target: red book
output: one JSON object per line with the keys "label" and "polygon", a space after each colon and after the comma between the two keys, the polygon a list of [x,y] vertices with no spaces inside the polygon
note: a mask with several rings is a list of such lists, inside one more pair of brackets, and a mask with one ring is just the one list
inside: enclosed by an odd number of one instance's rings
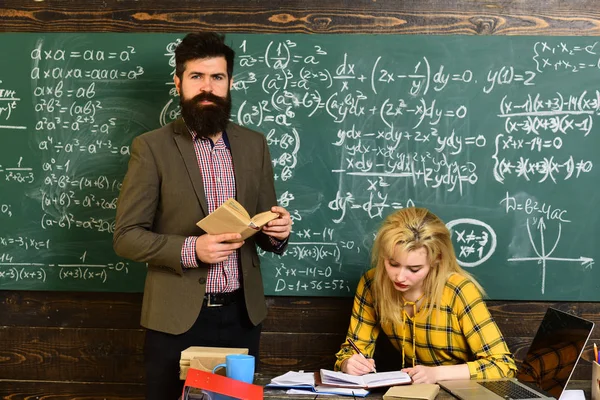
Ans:
{"label": "red book", "polygon": [[[204,392],[210,392],[228,396],[242,400],[263,400],[263,387],[258,385],[249,384],[220,375],[194,369],[190,368],[188,371],[182,395],[182,400],[187,400],[191,398],[190,393],[191,388],[195,388],[200,389]],[[211,399],[210,393],[206,393],[205,398]]]}

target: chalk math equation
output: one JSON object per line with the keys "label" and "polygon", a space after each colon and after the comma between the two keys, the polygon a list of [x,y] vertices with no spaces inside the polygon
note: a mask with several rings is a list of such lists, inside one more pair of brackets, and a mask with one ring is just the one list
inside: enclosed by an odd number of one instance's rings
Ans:
{"label": "chalk math equation", "polygon": [[[288,250],[283,256],[261,253],[266,294],[351,296],[362,273],[370,268],[370,249],[381,221],[393,211],[413,206],[430,208],[448,224],[459,264],[475,275],[492,298],[598,300],[598,284],[567,291],[568,282],[599,281],[594,266],[599,251],[589,240],[600,217],[592,203],[599,198],[596,169],[600,104],[600,48],[594,38],[475,38],[372,35],[229,35],[227,39],[236,52],[232,90],[232,121],[264,133],[271,152],[279,203],[290,211],[294,224]],[[14,61],[0,63],[0,178],[3,193],[0,204],[0,285],[4,287],[52,288],[141,291],[145,266],[116,259],[111,246],[115,208],[133,137],[179,118],[179,101],[173,84],[174,50],[182,37],[164,34],[89,34],[79,39],[70,34],[14,34],[18,47]]]}

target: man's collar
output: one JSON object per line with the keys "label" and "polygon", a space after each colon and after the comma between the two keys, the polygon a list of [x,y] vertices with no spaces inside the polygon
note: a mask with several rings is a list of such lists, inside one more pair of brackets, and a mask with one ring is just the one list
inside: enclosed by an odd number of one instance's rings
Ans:
{"label": "man's collar", "polygon": [[[186,132],[191,136],[192,140],[195,140],[198,136],[196,132],[188,128],[183,118],[180,116],[174,123],[174,132],[182,134]],[[229,149],[231,149],[230,142],[226,130],[224,130],[222,134],[223,141],[225,145]],[[211,146],[215,146],[212,140],[210,140]]]}
{"label": "man's collar", "polygon": [[[194,131],[190,129],[188,129],[189,132],[192,137],[192,140],[208,140],[210,143],[212,148],[214,147],[215,143],[213,139],[204,137],[199,137],[197,133]],[[221,137],[226,148],[231,149],[230,143],[228,137],[226,130],[223,130],[222,133]]]}
{"label": "man's collar", "polygon": [[[225,145],[227,149],[231,149],[230,143],[228,137],[226,130],[223,130],[222,134],[222,138]],[[211,141],[212,143],[212,140]],[[214,147],[214,144],[213,145]]]}

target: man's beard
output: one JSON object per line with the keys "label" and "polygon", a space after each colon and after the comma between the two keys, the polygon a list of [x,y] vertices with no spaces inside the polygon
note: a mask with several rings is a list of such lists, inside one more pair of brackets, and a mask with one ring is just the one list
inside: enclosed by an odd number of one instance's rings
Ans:
{"label": "man's beard", "polygon": [[[193,130],[201,137],[211,138],[224,131],[230,118],[231,108],[231,98],[229,90],[225,98],[207,92],[203,92],[190,99],[186,99],[182,91],[180,99],[181,113],[189,129]],[[214,104],[201,104],[202,101],[209,101]]]}

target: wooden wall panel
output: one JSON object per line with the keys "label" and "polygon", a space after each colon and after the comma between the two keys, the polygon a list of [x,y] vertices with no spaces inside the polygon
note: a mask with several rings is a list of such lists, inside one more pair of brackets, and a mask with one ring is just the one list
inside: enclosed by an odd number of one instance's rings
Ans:
{"label": "wooden wall panel", "polygon": [[[141,294],[45,292],[19,292],[1,291],[0,314],[4,316],[0,332],[0,387],[3,380],[18,380],[26,378],[36,381],[65,381],[143,384],[143,331],[138,324],[141,306]],[[349,319],[352,298],[324,298],[270,297],[267,301],[270,312],[264,324],[259,371],[266,373],[278,373],[292,369],[312,370],[333,365],[335,353],[344,339]],[[489,301],[489,307],[516,358],[522,359],[547,307],[554,307],[586,317],[600,324],[600,303],[558,303]],[[582,378],[588,377],[592,343],[590,342],[575,376]],[[382,344],[378,349],[378,359],[395,357],[394,352]],[[593,341],[600,345],[600,334],[596,330],[592,336]]]}
{"label": "wooden wall panel", "polygon": [[326,333],[337,332],[341,334],[345,334],[349,321],[353,300],[352,298],[301,297],[269,297],[266,302],[270,313],[263,325],[263,331],[270,332]]}
{"label": "wooden wall panel", "polygon": [[144,400],[144,386],[141,384],[105,384],[78,382],[38,382],[27,380],[6,382],[0,379],[0,398],[10,400],[88,400]]}
{"label": "wooden wall panel", "polygon": [[131,383],[143,381],[143,330],[117,329],[70,328],[55,327],[6,326],[0,329],[0,378],[17,380],[27,378],[33,380],[56,381],[67,381],[71,380],[91,382]]}
{"label": "wooden wall panel", "polygon": [[17,0],[4,0],[0,5],[0,31],[84,31],[145,32],[156,31],[183,32],[195,30],[218,30],[224,32],[350,33],[450,34],[541,35],[600,35],[600,12],[594,0],[554,0],[533,2],[526,0],[475,1],[463,0],[430,1],[364,0],[307,1],[301,0],[272,1],[260,0],[250,2],[235,0],[224,1],[208,0],[200,3],[194,0],[181,1],[169,0],[148,1],[128,0],[90,0],[79,2],[67,0],[27,1]]}
{"label": "wooden wall panel", "polygon": [[1,291],[0,306],[1,324],[7,326],[60,327],[123,329],[140,329],[139,321],[142,293],[100,293],[13,291]]}

